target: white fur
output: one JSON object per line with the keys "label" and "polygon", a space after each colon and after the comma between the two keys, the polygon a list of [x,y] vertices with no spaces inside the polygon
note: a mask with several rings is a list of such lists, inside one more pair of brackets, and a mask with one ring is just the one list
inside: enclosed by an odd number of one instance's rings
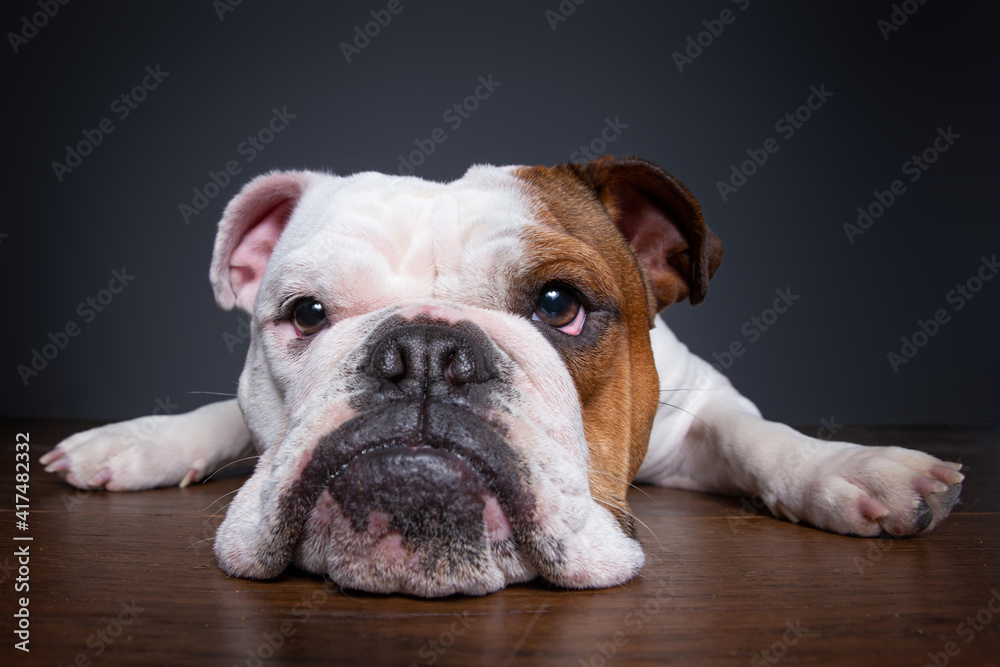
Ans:
{"label": "white fur", "polygon": [[[911,521],[923,498],[934,512],[929,531],[948,515],[951,506],[940,507],[938,500],[948,494],[948,485],[961,482],[960,466],[944,462],[925,453],[896,447],[864,447],[853,443],[818,440],[804,435],[785,425],[764,420],[754,404],[736,391],[726,378],[682,344],[659,318],[651,336],[661,388],[661,403],[650,438],[649,449],[635,481],[687,489],[759,496],[774,515],[839,533],[872,536],[887,532],[898,535],[913,532]],[[880,516],[870,516],[879,505],[886,511]]]}

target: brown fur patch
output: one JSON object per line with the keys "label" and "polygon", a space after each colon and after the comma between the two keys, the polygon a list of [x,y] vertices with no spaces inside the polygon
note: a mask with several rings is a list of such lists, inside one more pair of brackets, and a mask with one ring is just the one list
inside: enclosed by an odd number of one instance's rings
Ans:
{"label": "brown fur patch", "polygon": [[527,261],[532,270],[522,278],[525,289],[538,288],[551,279],[577,285],[595,300],[602,311],[601,330],[596,344],[566,346],[561,349],[581,401],[585,432],[590,450],[589,480],[592,497],[610,508],[628,534],[634,534],[634,524],[626,498],[627,490],[646,453],[650,431],[658,403],[659,387],[648,334],[650,314],[656,312],[655,302],[637,258],[597,197],[568,167],[521,167],[514,173],[525,182],[528,196],[537,208],[537,218],[544,225],[525,231],[527,246],[533,250]]}

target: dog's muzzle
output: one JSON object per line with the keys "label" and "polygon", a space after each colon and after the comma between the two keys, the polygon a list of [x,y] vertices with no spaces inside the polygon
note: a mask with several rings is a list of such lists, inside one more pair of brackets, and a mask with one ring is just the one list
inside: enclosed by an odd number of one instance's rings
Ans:
{"label": "dog's muzzle", "polygon": [[[395,548],[413,569],[452,577],[456,570],[475,570],[483,566],[491,551],[514,552],[514,544],[529,541],[535,512],[526,468],[506,441],[503,420],[505,395],[509,392],[500,360],[487,336],[471,322],[451,324],[393,318],[374,331],[359,351],[351,403],[357,415],[320,440],[295,485],[283,500],[286,512],[307,527],[300,539],[308,541],[317,537],[311,526],[338,524],[340,533],[325,548],[339,551],[348,548],[355,559],[359,555],[383,557]],[[388,550],[385,537],[400,536]]]}

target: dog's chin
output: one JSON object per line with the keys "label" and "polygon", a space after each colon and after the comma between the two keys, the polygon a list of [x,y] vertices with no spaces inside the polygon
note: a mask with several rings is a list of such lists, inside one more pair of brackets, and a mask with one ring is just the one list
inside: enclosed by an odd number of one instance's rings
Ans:
{"label": "dog's chin", "polygon": [[343,588],[378,593],[399,593],[425,597],[438,597],[456,594],[481,595],[502,589],[505,585],[534,579],[539,573],[518,551],[509,521],[493,495],[486,493],[479,497],[453,498],[461,507],[439,505],[427,507],[425,512],[413,518],[394,516],[382,510],[368,512],[361,531],[329,491],[324,491],[310,515],[295,554],[295,564],[303,570],[322,575]]}
{"label": "dog's chin", "polygon": [[342,587],[375,592],[394,592],[425,596],[442,596],[455,593],[482,594],[498,590],[507,584],[534,578],[539,572],[520,554],[526,531],[533,531],[534,501],[513,450],[505,443],[501,430],[476,416],[468,408],[433,402],[410,402],[372,411],[341,426],[321,442],[302,475],[299,498],[307,503],[316,494],[295,546],[293,562],[306,571],[323,574]]}

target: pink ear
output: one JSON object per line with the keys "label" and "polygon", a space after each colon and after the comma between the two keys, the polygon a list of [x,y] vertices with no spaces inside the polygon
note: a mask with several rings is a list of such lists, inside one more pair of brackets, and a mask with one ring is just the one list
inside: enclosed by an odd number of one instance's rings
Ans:
{"label": "pink ear", "polygon": [[252,312],[255,298],[263,274],[274,247],[308,184],[309,176],[307,172],[274,172],[256,178],[246,185],[226,207],[217,233],[210,275],[218,305],[227,310],[235,306],[247,313]]}

